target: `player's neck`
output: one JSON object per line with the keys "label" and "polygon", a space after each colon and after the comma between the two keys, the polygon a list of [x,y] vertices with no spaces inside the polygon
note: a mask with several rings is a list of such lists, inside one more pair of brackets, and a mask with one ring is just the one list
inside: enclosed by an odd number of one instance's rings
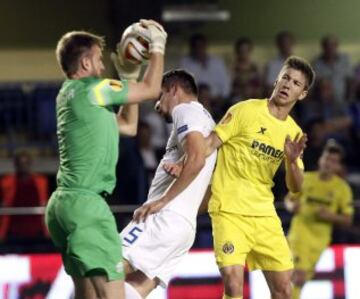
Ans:
{"label": "player's neck", "polygon": [[320,180],[324,181],[328,181],[332,179],[333,178],[333,174],[322,171],[319,170],[319,176]]}
{"label": "player's neck", "polygon": [[81,69],[79,70],[75,73],[71,75],[69,79],[74,80],[81,80],[79,79],[95,76],[92,73]]}
{"label": "player's neck", "polygon": [[275,101],[270,98],[268,101],[268,105],[267,106],[270,114],[276,118],[280,120],[286,120],[292,108],[292,106],[281,106],[276,104]]}

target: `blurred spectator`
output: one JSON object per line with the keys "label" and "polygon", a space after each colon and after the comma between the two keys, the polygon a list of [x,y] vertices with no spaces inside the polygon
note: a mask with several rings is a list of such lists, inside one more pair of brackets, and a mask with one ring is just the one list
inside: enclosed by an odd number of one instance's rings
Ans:
{"label": "blurred spectator", "polygon": [[198,98],[199,102],[203,105],[206,110],[211,114],[215,121],[218,121],[222,117],[224,109],[224,102],[212,102],[212,99],[210,91],[210,86],[207,84],[202,83],[198,85]]}
{"label": "blurred spectator", "polygon": [[117,182],[111,198],[110,204],[140,204],[146,200],[149,185],[148,184],[147,172],[136,141],[136,138],[132,137],[121,137],[120,142],[121,145],[119,155],[116,171]]}
{"label": "blurred spectator", "polygon": [[145,122],[150,126],[151,134],[150,139],[151,145],[155,152],[157,161],[160,161],[161,157],[163,156],[167,138],[168,138],[170,131],[170,127],[166,123],[163,117],[152,108],[146,114],[142,113],[140,118],[141,122]]}
{"label": "blurred spectator", "polygon": [[[247,37],[242,37],[237,40],[235,44],[234,51],[235,56],[233,68],[232,89],[233,89],[236,88],[237,101],[252,98],[258,98],[261,96],[260,81],[261,83],[260,73],[258,67],[255,62],[252,61],[253,42]],[[234,95],[232,90],[232,99]]]}
{"label": "blurred spectator", "polygon": [[340,103],[344,103],[349,95],[350,81],[351,75],[351,69],[349,59],[347,55],[343,53],[339,53],[338,48],[339,45],[338,38],[332,35],[328,35],[323,38],[321,42],[322,52],[319,57],[314,60],[313,65],[317,78],[320,79],[326,78],[332,81],[334,89],[335,100]]}
{"label": "blurred spectator", "polygon": [[268,62],[265,67],[264,80],[265,96],[267,97],[269,96],[269,92],[273,89],[273,85],[276,80],[279,73],[283,64],[287,58],[293,54],[293,50],[295,43],[295,38],[291,32],[285,31],[281,31],[276,36],[276,44],[278,51],[278,56]]}
{"label": "blurred spectator", "polygon": [[154,149],[151,144],[151,137],[152,133],[150,125],[144,122],[140,122],[138,128],[138,132],[137,137],[139,150],[146,170],[148,175],[148,182],[150,186],[150,184],[152,180],[159,161],[156,157],[156,154]]}
{"label": "blurred spectator", "polygon": [[[32,158],[28,152],[23,151],[15,155],[14,160],[15,173],[4,176],[0,181],[0,195],[3,207],[28,207],[45,206],[48,199],[48,182],[46,177],[32,173]],[[8,242],[29,241],[36,239],[40,239],[45,237],[47,233],[43,220],[43,216],[37,215],[16,215],[12,216],[3,216],[1,220],[0,233],[0,238]]]}
{"label": "blurred spectator", "polygon": [[307,135],[308,139],[307,146],[304,152],[303,157],[304,165],[306,171],[312,171],[317,169],[317,164],[318,160],[321,155],[326,139],[325,125],[324,121],[320,118],[314,118],[308,122],[305,126],[304,130]]}
{"label": "blurred spectator", "polygon": [[230,89],[230,80],[223,60],[215,55],[210,55],[208,52],[208,41],[206,36],[202,34],[195,34],[190,37],[189,44],[189,54],[183,57],[180,61],[180,67],[190,72],[194,75],[197,84],[206,83],[211,89],[210,91],[213,98],[225,98],[229,95]]}
{"label": "blurred spectator", "polygon": [[346,104],[337,102],[335,99],[335,90],[333,84],[331,80],[326,78],[318,79],[312,98],[308,101],[306,100],[303,102],[304,110],[303,122],[307,122],[311,119],[317,118],[321,118],[325,121],[330,120],[334,118],[346,116],[347,112]]}

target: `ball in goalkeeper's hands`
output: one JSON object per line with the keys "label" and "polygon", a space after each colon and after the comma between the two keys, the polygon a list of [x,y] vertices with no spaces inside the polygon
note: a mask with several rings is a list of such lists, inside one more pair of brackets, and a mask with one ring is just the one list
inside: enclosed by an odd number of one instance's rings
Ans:
{"label": "ball in goalkeeper's hands", "polygon": [[146,64],[150,57],[149,48],[150,38],[150,34],[148,29],[143,25],[139,22],[134,23],[125,29],[120,42],[118,45],[118,53],[128,62],[132,64]]}

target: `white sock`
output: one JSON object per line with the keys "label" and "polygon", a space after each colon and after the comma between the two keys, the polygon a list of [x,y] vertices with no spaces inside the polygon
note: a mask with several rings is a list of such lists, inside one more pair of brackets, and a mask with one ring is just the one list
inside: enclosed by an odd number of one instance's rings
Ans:
{"label": "white sock", "polygon": [[124,284],[125,288],[125,298],[128,299],[143,299],[136,289],[129,283],[128,284],[125,280]]}

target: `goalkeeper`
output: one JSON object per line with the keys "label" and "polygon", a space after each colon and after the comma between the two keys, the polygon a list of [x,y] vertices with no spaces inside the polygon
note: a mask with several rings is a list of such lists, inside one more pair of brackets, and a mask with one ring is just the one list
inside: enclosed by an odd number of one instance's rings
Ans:
{"label": "goalkeeper", "polygon": [[142,81],[138,83],[134,82],[139,76],[140,66],[130,64],[122,59],[121,55],[113,55],[112,59],[122,80],[102,79],[101,75],[104,70],[102,59],[104,41],[102,37],[83,31],[67,32],[58,42],[56,52],[57,59],[66,78],[56,99],[57,129],[60,158],[60,164],[57,176],[57,188],[51,197],[46,210],[46,223],[53,241],[61,252],[66,272],[72,277],[75,285],[75,299],[88,299],[99,298],[114,299],[124,298],[123,281],[124,275],[122,261],[121,246],[114,218],[105,200],[113,190],[116,181],[115,168],[118,157],[119,132],[132,135],[136,134],[137,109],[136,105],[124,107],[115,115],[113,106],[139,103],[146,100],[157,98],[160,92],[164,61],[164,55],[167,34],[159,24],[150,20],[141,20],[141,26],[138,22],[130,28],[135,34],[142,34],[144,30],[148,30],[150,37],[149,47],[150,61]]}

